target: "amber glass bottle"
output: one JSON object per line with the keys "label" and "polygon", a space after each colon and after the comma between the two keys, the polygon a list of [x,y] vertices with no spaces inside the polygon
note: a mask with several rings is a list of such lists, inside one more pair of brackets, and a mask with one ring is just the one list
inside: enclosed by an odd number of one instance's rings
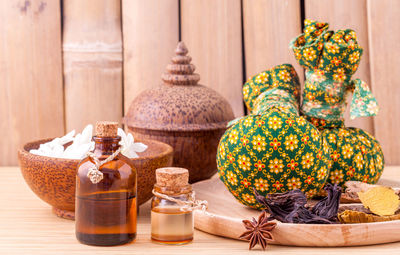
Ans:
{"label": "amber glass bottle", "polygon": [[111,122],[98,122],[96,125],[96,134],[93,138],[95,145],[92,157],[88,157],[82,160],[78,166],[76,178],[76,205],[75,209],[76,231],[76,237],[82,243],[90,245],[109,246],[127,243],[135,239],[136,235],[137,209],[136,201],[137,185],[137,174],[131,160],[121,154],[117,154],[113,160],[100,166],[98,169],[102,174],[101,180],[96,180],[90,179],[88,174],[95,165],[94,156],[101,162],[117,151],[120,147],[119,142],[121,139],[117,134],[117,123]]}
{"label": "amber glass bottle", "polygon": [[[193,215],[192,211],[181,211],[182,206],[170,200],[155,195],[152,200],[151,209],[151,237],[153,241],[165,244],[184,244],[193,240],[193,234],[194,230],[193,221]],[[192,189],[188,182],[189,177],[188,170],[181,168],[167,167],[169,168],[161,168],[156,170],[156,178],[157,182],[154,187],[154,192],[161,194],[183,201],[189,201],[191,198]]]}

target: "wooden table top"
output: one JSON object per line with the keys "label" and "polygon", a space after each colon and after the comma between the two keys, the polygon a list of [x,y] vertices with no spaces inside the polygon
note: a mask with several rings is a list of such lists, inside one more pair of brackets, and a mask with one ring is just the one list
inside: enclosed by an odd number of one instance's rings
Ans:
{"label": "wooden table top", "polygon": [[[56,217],[51,211],[50,206],[38,198],[29,188],[23,179],[18,167],[0,167],[0,203],[2,207],[0,211],[0,254],[69,254],[88,254],[92,255],[113,254],[220,254],[255,254],[262,253],[261,249],[248,252],[248,243],[210,235],[196,230],[193,243],[180,246],[172,246],[156,244],[150,241],[150,225],[149,202],[140,207],[140,214],[138,220],[138,235],[136,241],[127,245],[112,247],[95,247],[83,245],[76,240],[74,232],[74,222]],[[283,253],[294,254],[339,254],[343,253],[366,254],[400,254],[400,242],[388,244],[356,247],[332,248],[310,248],[270,245],[267,249],[267,254]],[[400,179],[400,167],[386,167],[384,174],[385,178],[393,178]]]}

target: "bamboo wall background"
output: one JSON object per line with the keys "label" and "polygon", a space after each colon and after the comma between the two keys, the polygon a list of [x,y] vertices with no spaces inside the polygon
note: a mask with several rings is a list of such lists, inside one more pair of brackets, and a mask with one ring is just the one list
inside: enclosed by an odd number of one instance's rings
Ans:
{"label": "bamboo wall background", "polygon": [[0,144],[0,165],[17,165],[16,151],[26,142],[42,138],[60,136],[73,129],[80,132],[85,125],[103,119],[120,121],[132,101],[142,90],[159,85],[160,77],[171,58],[178,41],[183,40],[186,44],[201,77],[200,83],[212,87],[229,100],[237,117],[245,114],[241,93],[242,85],[246,78],[275,65],[285,62],[293,64],[301,76],[302,72],[288,47],[289,41],[301,32],[304,17],[329,22],[332,29],[345,28],[355,28],[364,52],[360,67],[355,76],[364,80],[369,84],[381,108],[379,115],[373,118],[360,118],[346,123],[351,126],[361,127],[375,135],[382,145],[387,164],[400,164],[400,140],[396,132],[400,124],[400,88],[399,84],[400,64],[400,1],[388,0],[180,0],[20,0],[0,2],[0,133],[2,137]]}

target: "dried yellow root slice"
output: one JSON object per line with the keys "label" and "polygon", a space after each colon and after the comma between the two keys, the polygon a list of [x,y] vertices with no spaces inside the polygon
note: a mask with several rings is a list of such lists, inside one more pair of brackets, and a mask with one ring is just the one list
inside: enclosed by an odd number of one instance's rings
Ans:
{"label": "dried yellow root slice", "polygon": [[400,202],[399,197],[392,188],[379,186],[368,189],[364,192],[360,191],[358,195],[363,205],[371,211],[371,212],[380,216],[389,216],[394,215],[400,206]]}
{"label": "dried yellow root slice", "polygon": [[400,220],[400,214],[398,214],[390,216],[379,216],[362,212],[351,210],[346,210],[341,213],[338,214],[338,218],[341,223],[367,223],[378,222],[396,220]]}

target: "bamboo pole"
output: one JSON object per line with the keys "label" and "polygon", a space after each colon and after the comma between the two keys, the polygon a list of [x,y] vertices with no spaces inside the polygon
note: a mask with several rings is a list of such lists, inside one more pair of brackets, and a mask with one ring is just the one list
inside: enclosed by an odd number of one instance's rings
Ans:
{"label": "bamboo pole", "polygon": [[120,121],[122,116],[122,46],[120,0],[64,0],[64,22],[63,41],[64,63],[65,101],[66,130],[76,129],[80,130],[87,124],[102,120]]}
{"label": "bamboo pole", "polygon": [[122,0],[124,53],[124,96],[125,112],[127,112],[131,102],[139,93],[146,89],[158,86],[161,81],[161,76],[174,53],[179,37],[179,13],[178,0]]}
{"label": "bamboo pole", "polygon": [[300,1],[284,0],[261,0],[257,1],[247,0],[243,0],[243,23],[245,50],[246,78],[247,78],[272,67],[279,64],[288,63],[292,64],[295,68],[302,80],[304,78],[303,71],[296,61],[292,52],[289,48],[289,43],[293,38],[301,33],[301,12]]}
{"label": "bamboo pole", "polygon": [[193,60],[192,62],[197,68],[197,72],[202,77],[199,83],[214,89],[222,95],[229,101],[233,109],[235,116],[243,116],[244,108],[242,97],[243,72],[242,67],[242,41],[241,18],[241,0],[221,0],[217,1],[211,0],[196,1],[186,0],[181,0],[181,29],[182,39],[187,46]]}
{"label": "bamboo pole", "polygon": [[60,1],[31,0],[27,1],[0,1],[0,109],[0,132],[1,136],[0,151],[0,165],[17,165],[17,149],[22,147],[24,143],[37,139],[62,135],[64,131],[62,74],[61,43]]}
{"label": "bamboo pole", "polygon": [[399,84],[400,62],[400,35],[398,26],[400,23],[400,1],[382,0],[368,0],[367,5],[368,14],[370,61],[371,67],[371,83],[373,92],[377,99],[380,109],[378,116],[374,117],[375,136],[381,144],[384,152],[386,165],[400,165],[400,141],[398,133],[400,122],[400,88]]}

